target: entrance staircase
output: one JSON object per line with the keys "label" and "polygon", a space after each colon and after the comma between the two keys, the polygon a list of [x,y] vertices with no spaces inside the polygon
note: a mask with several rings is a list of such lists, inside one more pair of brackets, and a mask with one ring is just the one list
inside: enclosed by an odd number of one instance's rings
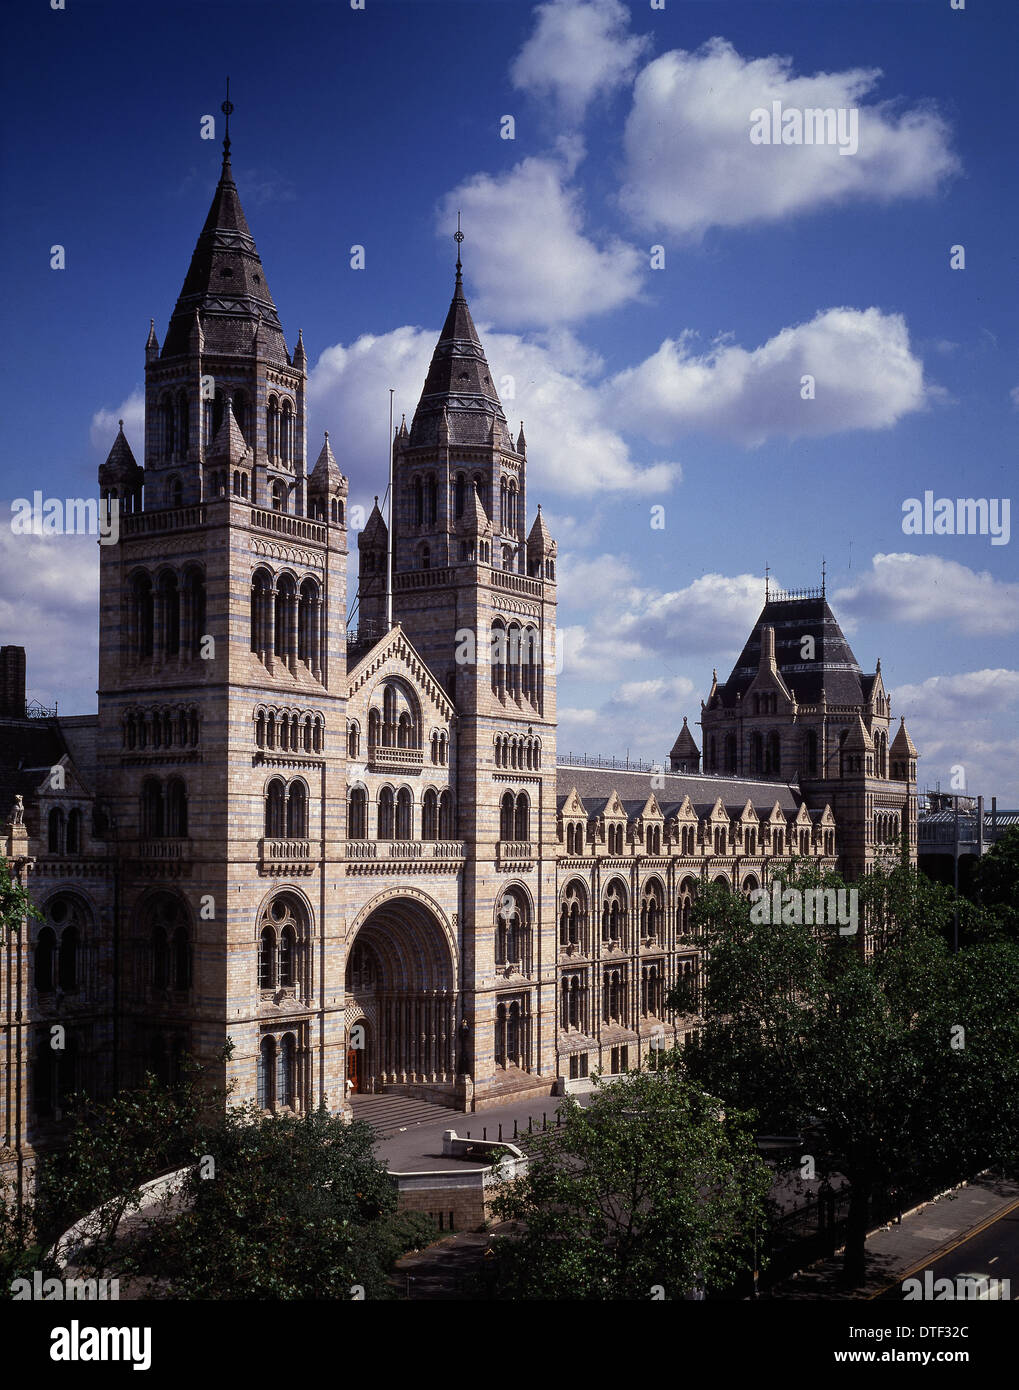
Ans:
{"label": "entrance staircase", "polygon": [[456,1129],[465,1119],[465,1113],[425,1101],[400,1095],[380,1094],[353,1094],[349,1101],[355,1119],[365,1121],[384,1137],[418,1125],[445,1123],[445,1127]]}

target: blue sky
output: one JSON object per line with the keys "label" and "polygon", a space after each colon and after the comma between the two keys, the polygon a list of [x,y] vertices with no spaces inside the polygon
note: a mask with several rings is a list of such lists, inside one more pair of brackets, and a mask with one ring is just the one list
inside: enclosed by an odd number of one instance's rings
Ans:
{"label": "blue sky", "polygon": [[[829,596],[865,671],[880,657],[895,713],[905,713],[931,786],[962,764],[969,789],[1019,805],[1016,542],[992,546],[989,536],[903,535],[902,503],[911,496],[1010,497],[1019,403],[1013,77],[1019,14],[1009,2],[951,10],[948,0],[626,4],[619,0],[424,0],[347,3],[118,5],[69,0],[65,12],[24,5],[6,12],[0,169],[8,384],[4,497],[89,495],[121,415],[140,458],[140,397],[149,317],[162,338],[218,175],[220,143],[200,139],[201,116],[217,112],[230,72],[234,174],[290,344],[302,328],[312,370],[309,454],[327,428],[356,502],[383,490],[388,387],[411,416],[452,288],[454,209],[463,208],[466,288],[510,422],[526,421],[530,504],[541,501],[559,541],[564,668],[560,681],[560,749],[663,756],[687,713],[694,724],[714,666],[726,675],[761,605],[765,563],[785,587],[814,585],[826,556]],[[71,713],[94,709],[97,558],[90,538],[18,538],[0,530],[0,634],[29,647],[30,693]],[[859,150],[751,144],[750,111],[769,104],[859,109]],[[49,248],[66,246],[66,270],[50,270]],[[351,245],[365,246],[366,269],[350,269]],[[950,247],[963,245],[965,270],[950,269]],[[802,375],[815,377],[815,399],[801,400]],[[654,506],[665,507],[665,529],[651,529]]]}

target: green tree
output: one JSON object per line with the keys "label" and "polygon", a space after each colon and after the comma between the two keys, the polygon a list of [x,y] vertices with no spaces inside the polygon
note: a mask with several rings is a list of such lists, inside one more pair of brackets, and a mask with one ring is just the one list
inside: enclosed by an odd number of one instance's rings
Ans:
{"label": "green tree", "polygon": [[[707,953],[703,1033],[685,1056],[690,1074],[729,1103],[753,1108],[764,1128],[815,1125],[822,1153],[814,1155],[819,1175],[844,1174],[852,1189],[843,1273],[852,1285],[864,1279],[866,1232],[874,1198],[970,1176],[988,1161],[1006,1162],[1014,1140],[1011,1123],[992,1117],[1002,1105],[1015,1109],[1015,1027],[1001,1015],[1019,987],[1016,956],[1000,950],[950,955],[943,934],[952,895],[905,865],[877,872],[857,885],[861,931],[855,934],[795,921],[755,921],[750,905],[721,887],[709,889],[694,908],[693,919]],[[785,888],[838,887],[839,880],[799,866],[786,875]],[[972,1048],[957,1046],[972,1027],[977,1035]],[[983,1000],[989,992],[996,1001],[992,1020]]]}
{"label": "green tree", "polygon": [[749,1267],[755,1224],[762,1222],[770,1174],[759,1157],[745,1115],[732,1109],[725,1114],[716,1100],[675,1068],[653,1073],[633,1073],[608,1083],[597,1081],[591,1105],[583,1109],[571,1098],[564,1103],[563,1124],[537,1138],[526,1174],[508,1182],[492,1203],[497,1216],[522,1223],[521,1233],[499,1242],[496,1296],[527,1299],[649,1299],[655,1286],[662,1286],[666,1298],[682,1298],[699,1285],[725,1286]]}
{"label": "green tree", "polygon": [[433,1225],[425,1216],[398,1213],[396,1192],[384,1166],[374,1158],[375,1133],[363,1122],[346,1123],[323,1110],[304,1116],[265,1115],[253,1106],[232,1109],[202,1137],[204,1152],[187,1177],[179,1198],[148,1221],[134,1257],[136,1265],[155,1274],[152,1291],[171,1298],[276,1299],[392,1298],[389,1276],[398,1255],[433,1238]]}
{"label": "green tree", "polygon": [[1004,832],[977,864],[973,878],[973,893],[980,908],[988,915],[997,927],[1000,937],[1019,943],[1019,826],[1013,826]]}

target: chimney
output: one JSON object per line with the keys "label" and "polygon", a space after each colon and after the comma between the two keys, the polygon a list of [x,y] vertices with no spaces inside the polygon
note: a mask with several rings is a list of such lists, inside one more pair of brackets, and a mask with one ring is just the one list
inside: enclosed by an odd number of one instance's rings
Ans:
{"label": "chimney", "polygon": [[11,645],[0,648],[0,716],[8,718],[26,718],[26,648]]}
{"label": "chimney", "polygon": [[776,670],[775,643],[775,629],[771,626],[763,626],[761,633],[761,648],[760,667],[772,671]]}

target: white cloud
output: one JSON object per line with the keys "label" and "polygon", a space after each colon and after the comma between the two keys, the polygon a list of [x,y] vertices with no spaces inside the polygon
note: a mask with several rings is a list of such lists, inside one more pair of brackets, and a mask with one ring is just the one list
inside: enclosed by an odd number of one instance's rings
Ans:
{"label": "white cloud", "polygon": [[[795,74],[791,59],[777,55],[746,60],[725,39],[713,38],[694,53],[675,49],[652,61],[638,76],[624,136],[627,168],[620,199],[637,224],[698,238],[709,227],[773,221],[852,200],[929,196],[961,165],[949,147],[949,127],[927,103],[907,109],[887,101],[861,107],[861,100],[875,89],[881,71],[857,68],[835,73]],[[755,145],[750,141],[751,112],[762,107],[770,111],[773,100],[787,108],[859,109],[859,147],[855,154],[842,155],[836,145]]]}
{"label": "white cloud", "polygon": [[105,458],[112,447],[118,431],[119,421],[123,419],[125,432],[137,462],[142,463],[144,452],[144,425],[145,405],[144,390],[136,387],[127,398],[114,410],[102,408],[93,414],[90,429],[90,441],[93,448]]}
{"label": "white cloud", "polygon": [[645,255],[615,237],[604,237],[599,246],[585,234],[580,191],[569,183],[583,148],[577,140],[560,139],[556,156],[527,157],[503,175],[475,174],[447,195],[440,206],[437,226],[445,238],[458,209],[462,211],[466,231],[465,262],[471,283],[475,286],[478,313],[502,325],[540,327],[570,323],[605,312],[633,299],[640,292]]}
{"label": "white cloud", "polygon": [[26,647],[28,696],[50,706],[58,700],[62,714],[95,712],[98,668],[98,549],[96,536],[70,535],[37,536],[12,534],[8,523],[9,505],[0,503],[0,629],[6,643]]}
{"label": "white cloud", "polygon": [[1012,388],[1009,394],[1013,405],[1015,408],[1019,409],[1019,385]]}
{"label": "white cloud", "polygon": [[891,620],[914,624],[925,623],[952,624],[957,631],[974,636],[1009,633],[1019,629],[1019,584],[997,580],[985,571],[979,573],[958,562],[938,556],[907,553],[877,554],[872,557],[872,568],[856,584],[839,591],[834,598],[854,619]]}
{"label": "white cloud", "polygon": [[[923,364],[911,351],[907,326],[900,315],[873,309],[832,308],[819,313],[808,323],[785,328],[761,346],[752,350],[722,342],[698,357],[692,350],[689,337],[666,340],[650,358],[617,374],[605,387],[614,418],[665,444],[683,432],[703,430],[753,447],[772,437],[816,437],[847,430],[888,428],[908,413],[923,408],[930,393],[924,382]],[[801,377],[814,377],[814,399],[801,398]]]}
{"label": "white cloud", "polygon": [[580,121],[593,98],[607,94],[627,83],[650,44],[649,38],[628,35],[629,10],[617,0],[556,0],[536,7],[537,26],[511,65],[510,76],[514,86],[539,98],[554,100],[567,120]]}
{"label": "white cloud", "polygon": [[946,792],[952,788],[953,768],[963,768],[966,794],[998,797],[1000,805],[1019,806],[1019,735],[1019,671],[1002,668],[931,677],[919,684],[897,687],[893,693],[893,710],[906,717],[907,725],[920,754],[919,770],[920,784],[933,787],[938,781]]}
{"label": "white cloud", "polygon": [[[616,602],[629,590],[635,578],[631,565],[622,557],[609,554],[603,554],[585,559],[562,549],[560,544],[558,563],[558,601],[564,610],[582,611],[604,604],[609,596]],[[553,531],[553,535],[559,540],[559,531]]]}
{"label": "white cloud", "polygon": [[[663,765],[681,727],[684,713],[692,717],[699,698],[694,682],[683,675],[624,682],[598,707],[565,707],[558,710],[559,726],[557,745],[561,753],[600,755],[656,761]],[[699,743],[699,730],[695,727],[691,731]]]}
{"label": "white cloud", "polygon": [[[632,457],[628,444],[602,413],[600,397],[592,377],[602,363],[584,351],[570,333],[551,334],[541,344],[512,334],[480,332],[512,430],[523,417],[531,466],[527,482],[531,506],[552,493],[589,497],[600,492],[619,490],[658,497],[676,481],[681,471],[676,463],[643,465]],[[309,443],[309,460],[313,465],[321,446],[320,428],[330,428],[330,442],[341,468],[352,479],[352,502],[358,489],[384,491],[389,386],[395,387],[398,415],[405,410],[410,424],[439,332],[403,326],[383,336],[363,335],[348,347],[339,344],[325,350],[312,370],[309,393],[317,428]]]}

